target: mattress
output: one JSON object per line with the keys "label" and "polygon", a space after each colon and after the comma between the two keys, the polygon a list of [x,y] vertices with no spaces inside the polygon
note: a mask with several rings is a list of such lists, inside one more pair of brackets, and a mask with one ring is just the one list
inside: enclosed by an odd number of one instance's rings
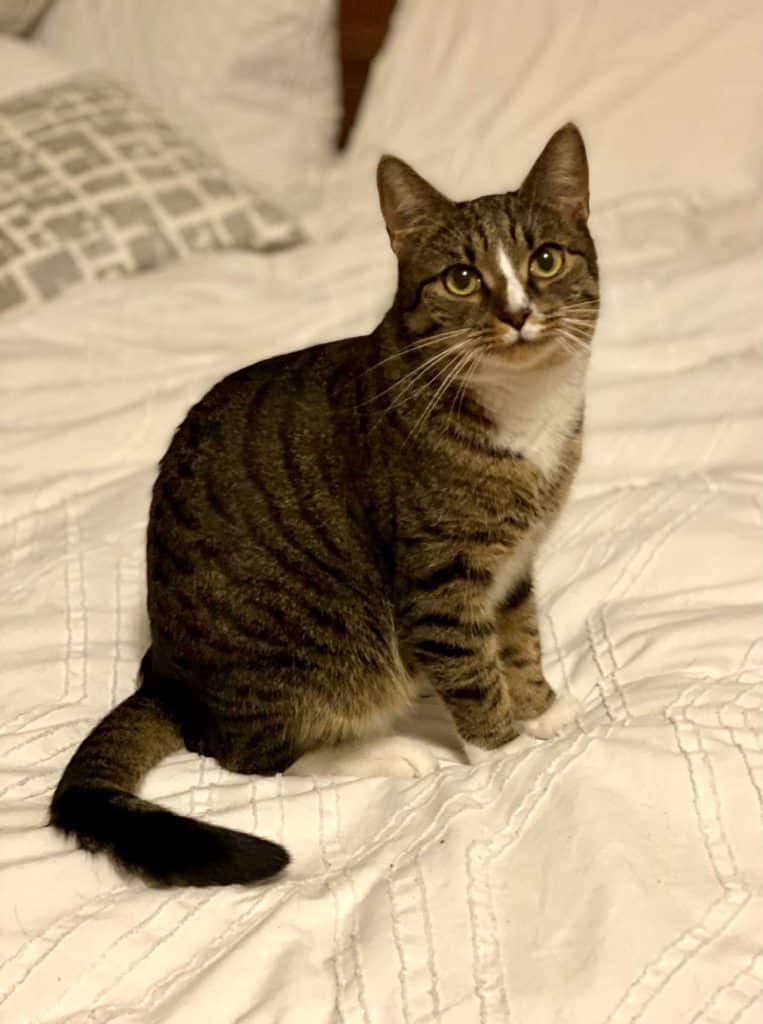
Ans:
{"label": "mattress", "polygon": [[364,159],[343,165],[307,245],[274,254],[213,254],[144,276],[81,287],[40,308],[0,317],[0,635],[0,1023],[5,1024],[150,1024],[209,1020],[221,1024],[489,1024],[507,1021],[541,1024],[753,1024],[763,1011],[763,617],[761,439],[763,432],[760,197],[753,188],[702,198],[656,187],[611,197],[594,208],[593,227],[601,252],[604,303],[589,375],[585,454],[569,503],[540,555],[537,583],[546,674],[559,693],[577,696],[583,708],[571,730],[550,741],[523,740],[490,765],[468,766],[440,704],[428,697],[396,728],[411,777],[394,777],[399,763],[380,763],[377,776],[243,777],[187,752],[172,756],[150,775],[143,792],[172,810],[283,842],[294,859],[286,874],[259,888],[162,891],[119,875],[107,860],[86,855],[46,827],[47,804],[64,764],[90,727],[133,689],[145,643],[144,530],[156,464],[188,406],[222,374],[259,358],[372,329],[391,298],[395,275]]}

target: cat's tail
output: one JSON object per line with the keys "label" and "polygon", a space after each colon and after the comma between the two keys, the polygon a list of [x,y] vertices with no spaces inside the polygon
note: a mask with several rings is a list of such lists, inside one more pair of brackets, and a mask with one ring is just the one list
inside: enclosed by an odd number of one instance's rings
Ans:
{"label": "cat's tail", "polygon": [[199,886],[252,883],[271,877],[290,861],[285,848],[264,839],[182,817],[136,796],[136,791],[145,774],[162,759],[183,746],[180,728],[158,693],[142,687],[104,718],[79,746],[58,785],[51,804],[50,824],[64,833],[74,835],[82,849],[107,852],[119,866],[153,884]]}

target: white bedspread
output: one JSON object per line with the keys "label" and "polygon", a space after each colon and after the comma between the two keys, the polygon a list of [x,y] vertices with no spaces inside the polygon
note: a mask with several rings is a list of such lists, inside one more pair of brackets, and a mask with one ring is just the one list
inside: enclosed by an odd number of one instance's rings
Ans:
{"label": "white bedspread", "polygon": [[440,770],[417,780],[237,777],[194,755],[177,755],[152,774],[145,792],[173,809],[285,842],[294,857],[286,876],[258,890],[155,891],[119,876],[105,859],[92,859],[44,827],[49,794],[74,746],[107,709],[131,692],[145,642],[143,534],[154,467],[185,408],[225,371],[281,350],[370,328],[389,299],[393,268],[378,223],[327,243],[269,256],[222,255],[161,273],[75,292],[33,313],[1,320],[0,548],[2,731],[0,738],[0,1019],[4,1024],[210,1021],[221,1024],[572,1022],[753,1024],[763,1008],[761,679],[763,672],[760,452],[763,433],[759,207],[750,200],[705,211],[672,198],[644,196],[599,210],[596,221],[605,270],[605,306],[590,377],[586,456],[571,502],[541,558],[540,589],[546,672],[556,687],[580,697],[585,711],[568,736],[508,755],[500,764],[469,768],[432,707],[406,728],[439,757]]}

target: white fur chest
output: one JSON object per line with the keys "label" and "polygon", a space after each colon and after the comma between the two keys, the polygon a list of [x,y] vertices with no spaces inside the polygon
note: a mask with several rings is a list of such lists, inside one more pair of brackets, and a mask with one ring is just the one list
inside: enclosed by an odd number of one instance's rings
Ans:
{"label": "white fur chest", "polygon": [[574,433],[582,407],[586,360],[580,359],[566,362],[558,366],[509,374],[498,367],[487,366],[476,384],[479,395],[496,423],[495,440],[498,446],[514,451],[534,463],[547,478],[551,478],[558,468],[565,443]]}

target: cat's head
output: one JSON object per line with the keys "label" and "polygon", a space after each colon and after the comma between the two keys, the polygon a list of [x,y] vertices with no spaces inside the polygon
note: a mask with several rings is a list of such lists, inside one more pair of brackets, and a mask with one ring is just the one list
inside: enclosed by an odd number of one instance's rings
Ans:
{"label": "cat's head", "polygon": [[378,182],[382,210],[400,269],[396,306],[412,339],[442,335],[444,345],[489,354],[514,371],[586,353],[590,345],[598,309],[598,278],[595,248],[588,230],[588,170],[584,144],[577,128],[569,123],[554,134],[518,190],[459,203],[449,200],[402,161],[386,155],[379,163]]}

